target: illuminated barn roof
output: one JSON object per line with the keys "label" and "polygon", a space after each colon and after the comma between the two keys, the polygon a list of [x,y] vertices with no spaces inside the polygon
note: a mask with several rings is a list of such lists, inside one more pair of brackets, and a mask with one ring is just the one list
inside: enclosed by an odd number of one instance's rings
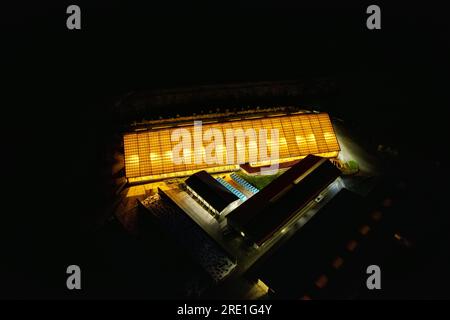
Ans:
{"label": "illuminated barn roof", "polygon": [[[249,151],[256,150],[247,138],[244,144],[234,141],[234,161],[223,164],[200,162],[195,162],[196,152],[205,153],[205,149],[194,149],[194,141],[190,147],[183,147],[182,154],[184,158],[191,160],[176,164],[172,152],[175,146],[181,143],[177,141],[171,141],[171,137],[174,131],[181,128],[188,131],[194,138],[194,123],[180,127],[161,128],[124,134],[124,141],[125,163],[126,176],[130,181],[165,178],[177,176],[189,175],[200,170],[206,170],[210,172],[225,171],[235,169],[240,162],[237,156],[240,152],[245,154],[245,160],[249,163]],[[278,129],[279,135],[279,157],[278,162],[285,162],[304,158],[308,153],[329,158],[337,156],[340,149],[328,113],[319,114],[300,114],[277,116],[273,116],[213,123],[203,123],[202,128],[203,133],[209,129],[218,129],[225,138],[227,129],[244,129],[242,130],[253,129],[257,132],[261,129],[267,129],[268,142],[269,147],[268,152],[270,154],[270,145],[274,143],[270,139],[270,129]],[[221,149],[226,159],[228,146],[217,145]],[[211,142],[203,142],[204,148]]]}

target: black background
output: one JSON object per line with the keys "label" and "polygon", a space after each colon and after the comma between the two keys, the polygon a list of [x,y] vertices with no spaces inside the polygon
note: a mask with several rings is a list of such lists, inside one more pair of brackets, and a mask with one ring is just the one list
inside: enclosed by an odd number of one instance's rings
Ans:
{"label": "black background", "polygon": [[[74,297],[65,290],[65,267],[81,259],[87,266],[92,243],[84,235],[86,220],[101,205],[99,180],[103,143],[112,122],[107,106],[116,97],[130,90],[247,81],[332,78],[340,85],[339,109],[365,126],[391,137],[417,164],[430,159],[446,164],[447,135],[449,33],[446,12],[440,3],[400,1],[376,2],[382,8],[382,30],[371,31],[366,28],[366,7],[373,2],[360,1],[350,4],[345,1],[290,1],[284,2],[254,1],[221,3],[209,1],[175,2],[77,1],[82,11],[82,30],[69,31],[66,27],[66,7],[73,2],[61,1],[55,5],[43,2],[2,4],[1,17],[2,109],[2,190],[2,242],[3,252],[1,296],[22,298]],[[445,173],[432,187],[444,190],[446,178]],[[439,289],[430,283],[429,290]]]}

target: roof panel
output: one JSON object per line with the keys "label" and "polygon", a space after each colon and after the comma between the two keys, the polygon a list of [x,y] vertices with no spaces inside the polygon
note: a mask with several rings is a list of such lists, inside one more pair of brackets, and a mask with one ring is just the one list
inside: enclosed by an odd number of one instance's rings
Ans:
{"label": "roof panel", "polygon": [[[178,173],[182,175],[189,170],[196,171],[208,168],[215,168],[227,165],[226,163],[217,163],[207,164],[204,158],[198,163],[194,162],[195,156],[193,126],[188,126],[159,129],[134,133],[128,133],[124,135],[124,146],[126,177],[132,178]],[[267,129],[267,137],[270,141],[270,129],[279,129],[279,161],[283,163],[283,159],[302,158],[309,154],[328,154],[333,155],[340,150],[338,142],[333,129],[329,115],[325,113],[320,114],[299,114],[265,118],[229,121],[227,122],[206,124],[202,126],[203,133],[210,128],[215,128],[221,130],[223,137],[223,143],[226,144],[226,129],[254,129],[258,138],[257,144],[259,145],[259,134],[261,129]],[[173,154],[174,149],[181,141],[171,141],[173,131],[181,129],[190,134],[190,140],[187,147],[182,148],[182,163],[174,163]],[[229,146],[234,150],[233,164],[238,164],[238,157],[237,150],[242,150],[245,154],[245,162],[249,160],[249,149],[255,147],[250,145],[248,137],[246,137],[244,145],[237,145],[236,138],[233,145]],[[206,147],[211,141],[204,141],[203,146]],[[267,155],[271,154],[268,145]],[[258,152],[259,158],[262,153]]]}

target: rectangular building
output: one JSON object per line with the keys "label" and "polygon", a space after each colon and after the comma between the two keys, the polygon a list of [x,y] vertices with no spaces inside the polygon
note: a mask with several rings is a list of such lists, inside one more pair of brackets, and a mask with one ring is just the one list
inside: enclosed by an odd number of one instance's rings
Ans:
{"label": "rectangular building", "polygon": [[[256,151],[256,145],[247,137],[244,143],[235,140],[232,146],[225,145],[227,131],[231,130],[247,132],[249,128],[259,133],[265,129],[270,140],[270,131],[274,129],[278,130],[278,141],[267,141],[269,151],[273,143],[278,143],[279,157],[272,162],[281,163],[302,159],[309,154],[330,158],[336,157],[340,149],[329,115],[325,113],[314,114],[310,113],[303,114],[262,116],[245,119],[231,119],[227,121],[217,122],[211,121],[202,123],[202,133],[213,130],[224,138],[222,142],[214,140],[217,145],[217,150],[223,159],[232,159],[221,163],[196,160],[204,158],[205,148],[209,142],[205,142],[205,146],[196,149],[193,141],[196,135],[203,137],[197,133],[193,122],[171,126],[155,127],[146,130],[124,134],[125,174],[130,182],[161,179],[179,176],[188,176],[200,170],[206,170],[210,172],[220,172],[237,170],[240,164],[248,162],[252,165],[258,166],[264,162],[252,161],[250,154]],[[173,139],[180,130],[190,135],[192,141],[184,143],[182,148],[178,154],[182,154],[181,161],[174,161],[174,151],[180,143],[177,139]]]}
{"label": "rectangular building", "polygon": [[240,201],[238,197],[227,189],[213,177],[205,171],[199,171],[188,178],[185,182],[187,189],[215,213],[219,215],[224,215],[231,211],[239,205]]}
{"label": "rectangular building", "polygon": [[249,199],[228,215],[227,219],[227,223],[233,228],[255,243],[257,246],[261,246],[278,232],[296,216],[308,203],[314,199],[342,173],[326,158],[309,155],[289,169],[284,173],[259,192]]}

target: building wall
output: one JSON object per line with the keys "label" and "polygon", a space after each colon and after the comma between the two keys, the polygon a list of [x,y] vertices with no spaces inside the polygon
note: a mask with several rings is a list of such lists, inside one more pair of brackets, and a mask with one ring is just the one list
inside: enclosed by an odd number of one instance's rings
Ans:
{"label": "building wall", "polygon": [[205,200],[199,195],[191,188],[187,185],[186,186],[189,192],[193,195],[205,205],[212,211],[216,214],[220,214],[219,211],[214,208]]}

